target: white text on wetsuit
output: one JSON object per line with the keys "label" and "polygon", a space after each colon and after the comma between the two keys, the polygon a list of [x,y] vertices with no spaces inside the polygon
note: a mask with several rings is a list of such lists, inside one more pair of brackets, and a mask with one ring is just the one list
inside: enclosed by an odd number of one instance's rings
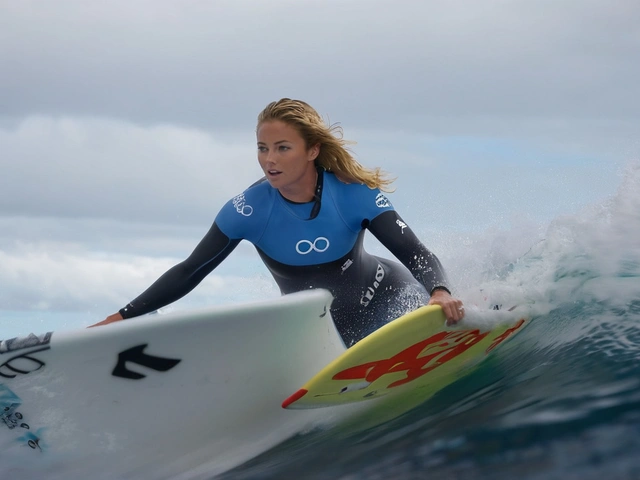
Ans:
{"label": "white text on wetsuit", "polygon": [[365,307],[369,305],[374,296],[377,289],[384,278],[385,272],[382,265],[378,264],[375,276],[375,279],[373,283],[373,287],[368,287],[367,290],[361,298],[360,303]]}
{"label": "white text on wetsuit", "polygon": [[250,216],[253,212],[253,207],[245,203],[245,198],[244,194],[240,194],[235,197],[232,200],[233,205],[237,212],[244,216]]}

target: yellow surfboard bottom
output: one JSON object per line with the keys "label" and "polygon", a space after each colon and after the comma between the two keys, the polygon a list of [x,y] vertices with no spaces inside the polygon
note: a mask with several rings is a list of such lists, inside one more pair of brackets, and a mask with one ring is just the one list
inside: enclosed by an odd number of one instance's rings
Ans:
{"label": "yellow surfboard bottom", "polygon": [[497,326],[493,329],[484,331],[478,328],[447,327],[442,309],[438,306],[424,306],[397,319],[374,332],[354,345],[320,371],[297,391],[282,403],[283,408],[316,408],[362,401],[419,389],[421,397],[427,398],[432,394],[453,382],[482,360],[499,345],[518,331],[527,321],[521,318],[515,323]]}

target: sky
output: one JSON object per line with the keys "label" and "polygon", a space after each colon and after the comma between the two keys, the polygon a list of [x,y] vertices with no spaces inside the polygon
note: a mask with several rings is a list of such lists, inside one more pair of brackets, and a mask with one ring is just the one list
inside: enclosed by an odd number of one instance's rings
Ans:
{"label": "sky", "polygon": [[[261,176],[256,158],[255,117],[269,102],[284,97],[305,99],[330,123],[340,122],[358,160],[366,166],[380,166],[397,178],[391,201],[424,242],[445,260],[455,255],[454,238],[492,228],[515,229],[523,221],[544,223],[614,194],[624,166],[640,158],[640,4],[634,0],[485,0],[276,0],[168,1],[0,0],[0,326],[9,333],[22,328],[47,328],[47,314],[74,315],[74,325],[94,323],[123,306],[172,265],[186,257],[208,229],[221,205]],[[226,302],[278,294],[250,245],[243,245],[190,296],[192,304]]]}

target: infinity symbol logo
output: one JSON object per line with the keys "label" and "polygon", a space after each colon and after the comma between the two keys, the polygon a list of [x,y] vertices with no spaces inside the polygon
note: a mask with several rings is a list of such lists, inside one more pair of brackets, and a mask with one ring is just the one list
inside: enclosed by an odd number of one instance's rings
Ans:
{"label": "infinity symbol logo", "polygon": [[299,241],[296,245],[296,250],[298,254],[305,255],[313,251],[320,253],[325,252],[329,248],[330,244],[329,240],[324,237],[318,237],[312,242],[308,240],[303,240]]}

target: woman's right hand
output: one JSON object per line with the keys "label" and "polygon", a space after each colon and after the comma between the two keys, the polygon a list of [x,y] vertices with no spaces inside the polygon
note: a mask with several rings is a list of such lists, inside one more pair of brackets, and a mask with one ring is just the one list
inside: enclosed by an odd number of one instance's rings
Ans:
{"label": "woman's right hand", "polygon": [[88,327],[86,328],[90,328],[109,324],[115,322],[123,320],[123,319],[122,315],[118,312],[107,317],[106,319]]}

